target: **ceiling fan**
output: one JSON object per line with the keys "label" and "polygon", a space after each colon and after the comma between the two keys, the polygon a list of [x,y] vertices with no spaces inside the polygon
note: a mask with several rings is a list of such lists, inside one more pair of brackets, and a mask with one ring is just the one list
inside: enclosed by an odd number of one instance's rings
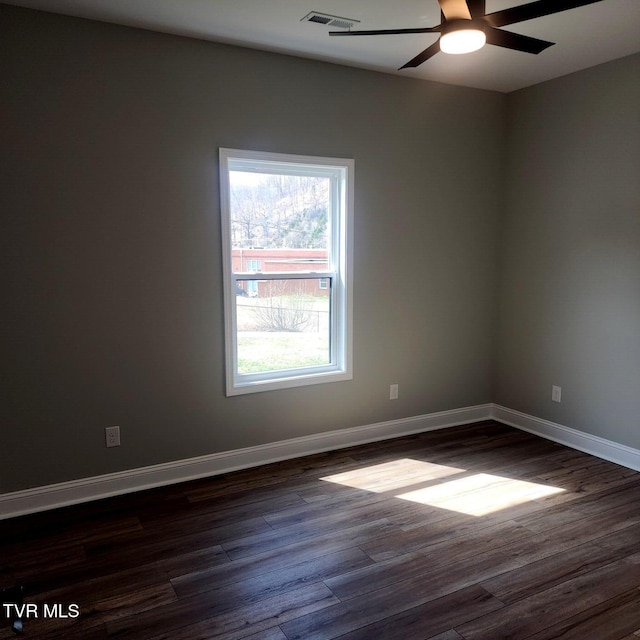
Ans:
{"label": "ceiling fan", "polygon": [[486,15],[486,0],[437,0],[441,10],[441,22],[438,26],[400,29],[341,31],[328,32],[330,36],[355,36],[424,33],[441,32],[438,40],[399,69],[416,67],[432,57],[440,51],[447,53],[468,53],[479,49],[486,43],[510,49],[533,54],[538,54],[555,43],[550,42],[503,30],[499,28],[505,26],[591,4],[603,0],[538,0],[492,13]]}

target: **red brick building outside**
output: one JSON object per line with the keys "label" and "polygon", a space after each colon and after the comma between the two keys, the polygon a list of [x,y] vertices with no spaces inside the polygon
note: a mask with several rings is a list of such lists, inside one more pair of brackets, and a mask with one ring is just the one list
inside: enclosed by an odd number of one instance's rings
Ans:
{"label": "red brick building outside", "polygon": [[301,292],[308,295],[317,296],[329,296],[329,282],[327,278],[280,281],[276,284],[260,279],[259,273],[290,272],[316,272],[326,270],[328,266],[327,251],[323,249],[271,249],[249,248],[247,249],[232,249],[232,265],[234,273],[256,273],[256,280],[240,282],[239,286],[242,291],[237,293],[254,297],[268,297],[273,289],[277,289],[279,295],[283,295]]}

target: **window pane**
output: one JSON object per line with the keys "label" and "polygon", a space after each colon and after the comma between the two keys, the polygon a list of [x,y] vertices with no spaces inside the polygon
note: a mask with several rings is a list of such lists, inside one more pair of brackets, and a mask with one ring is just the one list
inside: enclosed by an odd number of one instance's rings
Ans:
{"label": "window pane", "polygon": [[230,170],[230,222],[232,249],[232,267],[234,272],[295,272],[328,270],[329,218],[331,198],[331,180],[327,177],[296,175],[286,175]]}
{"label": "window pane", "polygon": [[351,325],[352,250],[353,160],[220,148],[220,188],[224,278],[227,396],[352,379]]}
{"label": "window pane", "polygon": [[[239,281],[236,290],[237,359],[239,374],[248,374],[331,364],[330,335],[330,278],[310,278],[306,279],[258,280]],[[322,280],[326,284],[326,288],[321,288]]]}

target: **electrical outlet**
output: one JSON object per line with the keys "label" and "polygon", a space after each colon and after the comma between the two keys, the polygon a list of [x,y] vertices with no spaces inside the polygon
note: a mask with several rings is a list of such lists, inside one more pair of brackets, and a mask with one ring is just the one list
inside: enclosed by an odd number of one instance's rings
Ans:
{"label": "electrical outlet", "polygon": [[113,447],[120,446],[120,426],[113,426],[105,428],[105,433],[106,447]]}
{"label": "electrical outlet", "polygon": [[559,403],[561,402],[561,397],[562,391],[561,387],[557,386],[552,386],[552,401]]}
{"label": "electrical outlet", "polygon": [[399,389],[399,385],[397,384],[391,384],[390,387],[390,393],[389,398],[390,400],[394,400],[398,399]]}

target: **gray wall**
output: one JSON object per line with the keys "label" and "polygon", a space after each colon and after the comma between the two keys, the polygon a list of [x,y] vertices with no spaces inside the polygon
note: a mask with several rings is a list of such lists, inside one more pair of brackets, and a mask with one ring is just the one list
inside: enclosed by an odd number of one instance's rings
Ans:
{"label": "gray wall", "polygon": [[[501,202],[505,95],[407,79],[294,58],[19,9],[0,5],[1,122],[0,245],[3,291],[1,381],[0,493],[14,490],[408,416],[489,402],[492,398],[496,278],[496,230]],[[354,380],[226,399],[223,387],[223,320],[217,167],[219,146],[354,158],[356,163],[354,357]],[[121,425],[122,447],[104,448],[104,426]],[[388,401],[388,384],[400,383],[400,400]]]}
{"label": "gray wall", "polygon": [[[508,155],[508,195],[501,230],[501,296],[495,401],[508,407],[640,449],[640,55],[635,55],[511,94],[509,100]],[[551,385],[562,386],[562,404],[551,402]]]}

